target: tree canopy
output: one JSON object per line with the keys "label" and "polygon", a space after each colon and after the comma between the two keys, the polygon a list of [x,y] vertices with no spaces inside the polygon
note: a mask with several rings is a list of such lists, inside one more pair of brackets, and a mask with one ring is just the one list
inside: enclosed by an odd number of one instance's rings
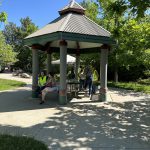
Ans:
{"label": "tree canopy", "polygon": [[13,50],[12,46],[6,43],[4,35],[3,36],[2,32],[0,32],[0,65],[4,65],[4,66],[8,64],[11,64],[16,61],[16,54],[17,53],[13,52]]}
{"label": "tree canopy", "polygon": [[[126,75],[130,80],[137,79],[140,77],[146,77],[150,76],[149,70],[150,66],[149,62],[150,58],[149,52],[150,48],[149,40],[150,38],[150,15],[146,13],[149,7],[147,1],[140,1],[135,3],[131,0],[125,1],[127,0],[96,0],[98,1],[90,0],[83,0],[82,6],[86,8],[86,14],[92,19],[100,25],[112,33],[111,37],[112,36],[117,42],[116,46],[112,47],[112,51],[109,56],[109,68],[108,73],[113,72],[114,72],[115,76],[115,80],[118,81],[118,73],[122,80],[126,80],[122,74],[126,74],[123,72],[127,72]],[[93,55],[89,57],[84,56],[85,59],[89,59],[93,60]],[[99,62],[99,58],[95,54],[95,61]],[[111,80],[113,75],[112,73],[111,73]],[[128,76],[131,72],[132,76]],[[140,73],[137,71],[140,70]],[[135,74],[133,75],[133,71]]]}
{"label": "tree canopy", "polygon": [[125,9],[127,10],[127,8],[129,12],[133,14],[133,16],[137,17],[138,18],[144,17],[146,13],[147,9],[148,11],[150,7],[150,3],[149,0],[137,0],[139,1],[133,0],[106,0],[108,1],[104,0],[97,0],[97,1],[101,6],[104,11],[109,10],[107,11],[114,9],[115,9],[115,13],[116,11],[118,15],[120,12],[120,10]]}
{"label": "tree canopy", "polygon": [[[3,11],[2,13],[0,10],[0,22],[6,22],[7,20],[7,13]],[[1,6],[1,1],[0,4]]]}
{"label": "tree canopy", "polygon": [[0,22],[6,22],[7,18],[7,13],[5,12],[1,12],[0,15]]}
{"label": "tree canopy", "polygon": [[21,26],[15,26],[17,25],[11,22],[10,22],[6,25],[4,31],[3,29],[3,33],[6,39],[6,42],[12,46],[14,51],[17,52],[17,57],[18,61],[15,63],[15,67],[20,68],[27,71],[30,69],[31,71],[32,58],[32,54],[31,56],[32,50],[27,47],[25,47],[23,43],[23,39],[30,34],[36,31],[38,28],[32,21],[29,17],[25,17],[27,18],[21,18],[20,20]]}

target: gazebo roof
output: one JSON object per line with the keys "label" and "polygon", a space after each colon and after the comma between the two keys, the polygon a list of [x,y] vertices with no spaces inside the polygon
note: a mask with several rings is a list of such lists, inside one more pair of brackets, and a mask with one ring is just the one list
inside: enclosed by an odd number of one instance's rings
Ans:
{"label": "gazebo roof", "polygon": [[74,14],[75,13],[71,13],[59,17],[41,29],[36,32],[32,34],[27,37],[26,38],[26,39],[34,37],[39,36],[46,34],[48,34],[56,32],[62,32],[75,33],[89,35],[103,36],[110,37],[110,32],[109,32],[94,22],[84,15]]}
{"label": "gazebo roof", "polygon": [[[41,29],[30,35],[25,38],[25,44],[30,45],[37,44],[44,45],[49,42],[50,42],[52,47],[59,47],[59,41],[62,40],[66,40],[69,42],[68,47],[72,49],[77,48],[77,43],[79,44],[80,48],[80,49],[96,47],[100,47],[103,44],[114,44],[115,42],[110,37],[111,33],[100,26],[84,15],[85,9],[76,2],[73,0],[59,12],[60,16],[56,19],[51,22]],[[85,43],[88,42],[89,44]]]}

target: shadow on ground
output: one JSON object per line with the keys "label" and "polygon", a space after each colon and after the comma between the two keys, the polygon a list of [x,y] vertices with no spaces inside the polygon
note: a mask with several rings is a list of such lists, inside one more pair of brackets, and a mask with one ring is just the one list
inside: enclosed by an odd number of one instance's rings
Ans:
{"label": "shadow on ground", "polygon": [[59,112],[50,117],[47,118],[47,121],[37,124],[33,126],[22,128],[18,126],[14,126],[0,125],[0,133],[7,133],[15,135],[17,134],[22,135],[30,136],[43,141],[48,145],[50,149],[71,149],[80,148],[101,149],[122,150],[126,149],[143,150],[150,150],[150,117],[149,119],[150,114],[149,109],[150,103],[144,100],[139,102],[129,102],[122,104],[115,103],[105,104],[105,106],[85,105],[73,104],[69,104],[65,107],[53,106],[58,108]]}
{"label": "shadow on ground", "polygon": [[[128,149],[137,150],[150,150],[150,103],[149,99],[142,99],[139,101],[119,103],[112,102],[106,103],[70,103],[64,106],[58,105],[58,102],[50,102],[50,101],[43,105],[39,105],[39,101],[36,99],[29,98],[31,93],[30,89],[26,90],[22,89],[17,91],[6,93],[5,92],[0,94],[0,115],[11,112],[12,113],[23,111],[24,114],[29,110],[34,110],[35,112],[40,109],[41,115],[43,110],[49,108],[48,110],[55,109],[58,111],[50,115],[46,118],[44,122],[40,122],[30,126],[23,127],[19,126],[11,125],[11,121],[9,125],[2,124],[0,120],[0,133],[6,133],[14,135],[21,135],[30,136],[42,141],[46,143],[49,147],[49,149],[61,149],[70,150],[74,149],[83,148],[90,150],[124,150]],[[35,116],[30,116],[31,122],[34,120]],[[11,117],[16,117],[18,116],[12,116],[9,114],[8,118],[11,120]],[[38,118],[38,116],[35,117]]]}
{"label": "shadow on ground", "polygon": [[[52,107],[56,107],[57,104],[58,105],[58,100],[57,102],[53,101],[49,102],[48,100],[47,104],[43,105],[39,105],[40,101],[40,98],[35,98],[35,99],[31,97],[31,92],[30,85],[27,85],[26,87],[18,89],[18,90],[3,92],[0,93],[0,112],[6,112],[23,111],[30,110],[43,109]],[[27,90],[26,88],[27,86]]]}

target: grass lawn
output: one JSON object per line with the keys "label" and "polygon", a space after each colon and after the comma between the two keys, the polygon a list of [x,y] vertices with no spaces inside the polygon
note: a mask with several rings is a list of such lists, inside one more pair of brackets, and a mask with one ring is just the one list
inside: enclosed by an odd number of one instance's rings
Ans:
{"label": "grass lawn", "polygon": [[135,82],[119,82],[117,83],[109,81],[108,83],[108,87],[112,87],[121,88],[129,90],[134,90],[135,91],[142,92],[150,94],[150,85],[148,84],[139,83]]}
{"label": "grass lawn", "polygon": [[0,91],[12,89],[19,87],[25,86],[26,84],[26,83],[18,81],[11,80],[1,79],[0,80]]}
{"label": "grass lawn", "polygon": [[0,150],[48,150],[47,146],[43,143],[32,138],[27,137],[23,136],[24,137],[18,136],[4,135],[0,135]]}

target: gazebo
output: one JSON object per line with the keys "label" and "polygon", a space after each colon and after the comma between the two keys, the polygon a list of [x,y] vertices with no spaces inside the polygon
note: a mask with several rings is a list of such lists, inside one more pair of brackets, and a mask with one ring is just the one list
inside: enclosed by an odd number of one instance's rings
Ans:
{"label": "gazebo", "polygon": [[112,34],[97,24],[87,17],[85,15],[85,9],[75,1],[71,0],[69,4],[59,11],[60,16],[56,19],[51,22],[41,29],[32,34],[28,36],[24,39],[26,45],[30,46],[32,49],[32,97],[36,97],[36,91],[38,84],[39,63],[38,56],[38,52],[39,50],[43,51],[47,53],[47,72],[51,71],[51,54],[55,52],[60,52],[60,79],[59,100],[60,104],[67,104],[67,84],[66,80],[67,68],[66,58],[67,54],[76,54],[76,69],[75,71],[77,76],[77,74],[80,62],[80,54],[89,53],[89,54],[94,52],[101,53],[100,64],[100,80],[101,78],[99,96],[100,101],[107,101],[107,70],[108,52],[110,49],[110,45],[115,44],[115,41],[109,36]]}

